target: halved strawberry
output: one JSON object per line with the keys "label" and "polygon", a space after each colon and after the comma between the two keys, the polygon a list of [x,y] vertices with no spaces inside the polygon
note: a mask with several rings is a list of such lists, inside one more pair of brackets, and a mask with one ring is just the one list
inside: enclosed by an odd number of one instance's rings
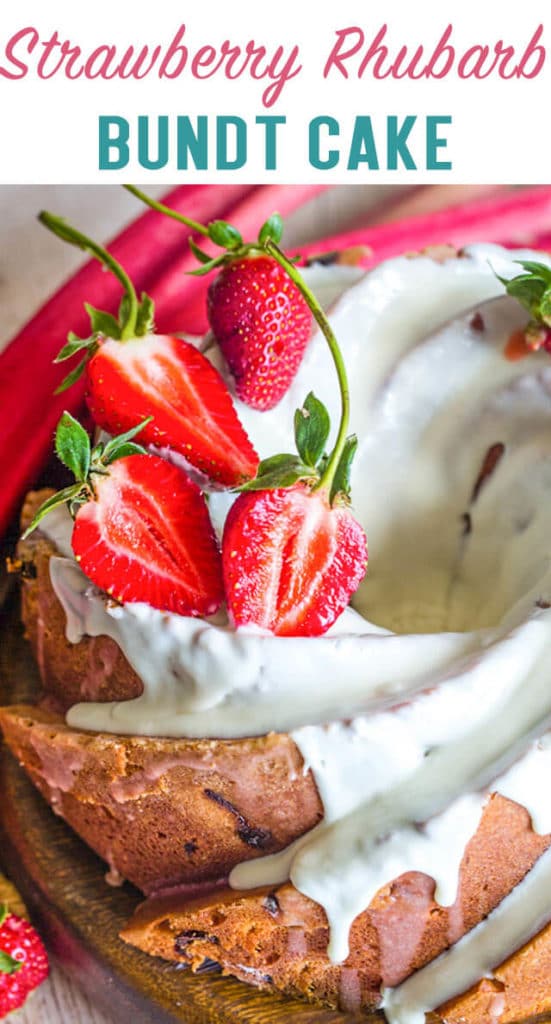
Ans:
{"label": "halved strawberry", "polygon": [[344,610],[365,573],[367,562],[367,545],[364,531],[346,507],[331,507],[326,491],[311,491],[300,482],[290,487],[255,491],[240,495],[230,510],[223,535],[222,554],[226,598],[231,619],[235,626],[255,625],[281,636],[316,636],[324,633]]}
{"label": "halved strawberry", "polygon": [[87,400],[96,423],[111,434],[131,430],[147,417],[154,420],[145,426],[144,443],[171,448],[211,479],[225,486],[234,486],[254,476],[259,460],[238,418],[229,392],[222,378],[203,355],[190,343],[174,337],[154,335],[154,303],[144,292],[139,300],[130,278],[109,252],[58,217],[44,211],[38,217],[46,227],[63,240],[88,251],[116,276],[125,290],[117,317],[86,304],[91,323],[91,336],[82,339],[70,332],[66,343],[56,357],[57,363],[81,354],[81,360],[56,390],[61,391],[70,386],[84,373],[87,378]]}
{"label": "halved strawberry", "polygon": [[227,261],[208,289],[208,317],[215,337],[224,355],[235,380],[236,393],[241,400],[255,409],[268,410],[277,405],[287,391],[298,370],[311,333],[312,316],[306,302],[286,272],[270,255],[252,255]]}
{"label": "halved strawberry", "polygon": [[52,508],[67,503],[75,520],[71,546],[83,571],[95,584],[121,602],[144,602],[157,609],[195,616],[212,614],[219,608],[223,598],[221,558],[205,499],[196,484],[179,468],[157,456],[148,454],[132,441],[143,425],[91,450],[89,438],[80,424],[66,411],[56,429],[56,451],[61,460],[75,475],[76,483],[48,499],[38,511],[25,536],[32,531]]}
{"label": "halved strawberry", "polygon": [[223,599],[220,558],[206,503],[198,487],[179,469],[154,455],[133,455],[118,460],[109,467],[109,473],[94,480],[96,498],[83,505],[77,513],[72,538],[72,547],[82,570],[97,585],[122,602],[145,602],[156,608],[188,615],[210,615],[218,609]]}
{"label": "halved strawberry", "polygon": [[111,434],[127,431],[148,416],[154,417],[141,434],[142,443],[170,447],[212,480],[227,486],[235,485],[253,476],[258,465],[258,457],[238,417],[228,390],[219,374],[201,352],[191,344],[175,337],[150,335],[122,342],[111,339],[102,340],[87,366],[87,402],[95,422]]}

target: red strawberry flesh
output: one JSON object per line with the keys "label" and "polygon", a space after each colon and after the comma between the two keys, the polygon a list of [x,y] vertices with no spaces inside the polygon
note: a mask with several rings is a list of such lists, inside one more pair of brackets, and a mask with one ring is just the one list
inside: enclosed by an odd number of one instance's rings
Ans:
{"label": "red strawberry flesh", "polygon": [[97,498],[82,505],[77,514],[72,539],[72,546],[83,572],[100,588],[122,602],[145,602],[155,608],[185,615],[210,615],[218,609],[223,599],[223,591],[220,556],[205,500],[198,487],[178,468],[155,455],[132,455],[120,459],[108,466],[108,476],[93,476]]}
{"label": "red strawberry flesh", "polygon": [[230,509],[224,532],[222,550],[224,577],[229,614],[235,626],[255,625],[282,636],[316,636],[325,633],[342,612],[364,576],[367,564],[367,545],[364,531],[346,507],[331,508],[324,491],[312,492],[300,484],[293,487],[242,493]]}
{"label": "red strawberry flesh", "polygon": [[232,260],[222,269],[208,289],[208,317],[213,331],[235,380],[236,393],[241,400],[255,409],[266,410],[273,408],[286,393],[299,368],[311,331],[312,317],[309,309],[297,287],[275,260],[264,255]]}
{"label": "red strawberry flesh", "polygon": [[11,974],[0,969],[0,1019],[23,1005],[29,993],[45,980],[49,972],[47,955],[41,940],[34,929],[27,921],[12,914],[8,914],[0,927],[0,951],[22,965]]}
{"label": "red strawberry flesh", "polygon": [[230,395],[220,375],[198,349],[190,343],[173,337],[152,335],[124,342],[106,339],[87,366],[87,401],[95,423],[113,435],[125,432],[150,415],[154,419],[140,434],[140,443],[171,448],[185,457],[187,461],[211,479],[226,486],[233,486],[255,475],[258,464],[258,457],[239,420]]}

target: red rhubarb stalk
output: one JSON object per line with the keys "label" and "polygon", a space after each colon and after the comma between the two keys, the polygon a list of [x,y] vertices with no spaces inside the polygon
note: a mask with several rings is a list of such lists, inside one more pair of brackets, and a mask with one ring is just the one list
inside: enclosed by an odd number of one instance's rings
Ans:
{"label": "red rhubarb stalk", "polygon": [[378,207],[369,219],[365,221],[366,226],[388,223],[452,208],[452,207],[471,203],[484,197],[497,196],[498,192],[504,193],[505,185],[453,185],[424,185],[404,193],[399,191],[397,196],[392,196]]}
{"label": "red rhubarb stalk", "polygon": [[543,252],[551,252],[551,230],[546,230],[539,234],[538,234],[531,240],[530,245],[534,248]]}
{"label": "red rhubarb stalk", "polygon": [[478,241],[487,241],[513,246],[535,246],[543,231],[551,232],[551,187],[535,187],[528,189],[510,191],[428,214],[369,228],[364,228],[305,245],[300,248],[300,254],[311,256],[317,253],[363,246],[368,250],[363,265],[372,266],[388,258],[405,253],[414,252],[431,245],[450,244],[458,248]]}

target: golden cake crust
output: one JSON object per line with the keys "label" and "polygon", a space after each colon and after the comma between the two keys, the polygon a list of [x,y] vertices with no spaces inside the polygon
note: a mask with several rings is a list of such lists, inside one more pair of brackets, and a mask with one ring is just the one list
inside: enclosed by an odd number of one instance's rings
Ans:
{"label": "golden cake crust", "polygon": [[[69,643],[65,636],[65,614],[51,586],[49,571],[49,562],[52,555],[59,554],[55,547],[38,529],[24,541],[19,541],[17,555],[23,567],[22,594],[22,616],[27,636],[31,643],[45,691],[60,710],[65,711],[78,701],[102,701],[131,699],[140,695],[143,689],[141,682],[114,641],[108,637],[86,637],[77,645]],[[21,513],[21,527],[25,529],[42,503],[53,494],[53,490],[31,491],[27,496]]]}
{"label": "golden cake crust", "polygon": [[[45,697],[41,707],[12,707],[0,711],[0,726],[11,749],[44,796],[111,868],[146,893],[223,878],[240,861],[280,850],[320,821],[324,811],[311,773],[305,773],[302,756],[290,736],[279,734],[239,740],[185,740],[124,737],[75,731],[66,726],[60,713],[78,701],[132,699],[143,687],[116,644],[108,637],[87,638],[75,645],[65,639],[65,614],[50,584],[49,561],[58,551],[39,530],[18,545],[17,555],[24,568],[22,583],[22,618],[40,670]],[[52,491],[30,492],[21,513],[23,529]]]}
{"label": "golden cake crust", "polygon": [[[519,882],[551,840],[534,834],[526,810],[495,794],[486,805],[477,833],[467,845],[461,866],[458,899],[452,908],[445,908],[433,902],[434,884],[428,876],[415,872],[408,873],[381,889],[367,910],[358,915],[350,930],[350,955],[343,965],[333,965],[327,957],[328,925],[323,909],[288,884],[240,893],[228,889],[193,901],[149,900],[140,907],[121,935],[126,941],[151,954],[188,963],[196,970],[207,960],[214,960],[229,974],[267,989],[271,988],[336,1009],[351,1011],[375,1009],[380,1001],[380,985],[395,985],[439,954],[481,920],[497,905],[505,894]],[[496,981],[483,980],[467,995],[450,1002],[441,1018],[452,1024],[485,1024],[494,1019],[502,1024],[513,1021],[523,1021],[551,1011],[551,926],[496,972]],[[502,1016],[490,1016],[489,1008],[500,1003]]]}
{"label": "golden cake crust", "polygon": [[226,877],[233,866],[241,861],[282,849],[322,818],[322,806],[311,778],[303,773],[303,761],[295,744],[287,736],[275,734],[239,741],[154,739],[82,732],[70,729],[59,715],[30,705],[0,709],[0,723],[6,742],[44,797],[67,822],[121,877],[129,880],[145,893]]}

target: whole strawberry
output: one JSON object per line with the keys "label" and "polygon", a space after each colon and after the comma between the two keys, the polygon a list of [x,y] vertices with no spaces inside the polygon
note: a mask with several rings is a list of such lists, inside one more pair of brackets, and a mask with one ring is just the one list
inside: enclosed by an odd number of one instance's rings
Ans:
{"label": "whole strawberry", "polygon": [[45,980],[49,972],[47,955],[41,940],[33,927],[25,920],[9,912],[5,904],[0,904],[0,1019],[24,1004],[30,992]]}
{"label": "whole strawberry", "polygon": [[236,394],[246,404],[258,410],[272,409],[286,393],[298,370],[311,333],[312,316],[309,309],[299,291],[282,268],[272,257],[265,255],[249,255],[226,263],[209,287],[207,308],[210,325],[234,378]]}
{"label": "whole strawberry", "polygon": [[221,606],[223,591],[220,554],[204,497],[198,487],[182,470],[157,456],[148,454],[131,439],[144,425],[91,450],[89,438],[81,425],[66,412],[59,422],[56,433],[56,451],[61,460],[75,475],[76,482],[46,501],[38,511],[25,536],[35,528],[48,511],[64,503],[68,504],[75,521],[71,542],[74,553],[84,573],[99,587],[121,602],[144,602],[157,609],[190,616],[211,615]]}
{"label": "whole strawberry", "polygon": [[153,324],[154,310],[152,300],[144,293],[139,302],[134,287],[124,270],[107,251],[54,215],[42,211],[39,220],[60,238],[89,252],[114,273],[125,290],[118,317],[86,305],[91,321],[91,335],[84,340],[71,333],[55,362],[65,361],[80,352],[82,359],[57,390],[63,390],[85,373],[86,399],[96,424],[112,435],[130,430],[148,418],[142,437],[144,444],[171,449],[212,481],[223,486],[233,486],[255,475],[258,457],[239,420],[227,387],[220,375],[196,346],[180,338],[155,334]]}
{"label": "whole strawberry", "polygon": [[204,275],[217,268],[219,272],[209,287],[207,297],[207,312],[211,328],[235,381],[235,393],[248,406],[263,411],[275,407],[287,391],[297,372],[310,336],[313,322],[311,310],[300,289],[269,250],[270,245],[279,245],[283,231],[283,223],[279,214],[273,213],[261,227],[256,242],[245,242],[237,229],[221,219],[203,225],[153,199],[134,186],[126,185],[127,189],[152,208],[184,224],[224,250],[213,257],[190,239],[190,248],[202,266],[192,273]]}

